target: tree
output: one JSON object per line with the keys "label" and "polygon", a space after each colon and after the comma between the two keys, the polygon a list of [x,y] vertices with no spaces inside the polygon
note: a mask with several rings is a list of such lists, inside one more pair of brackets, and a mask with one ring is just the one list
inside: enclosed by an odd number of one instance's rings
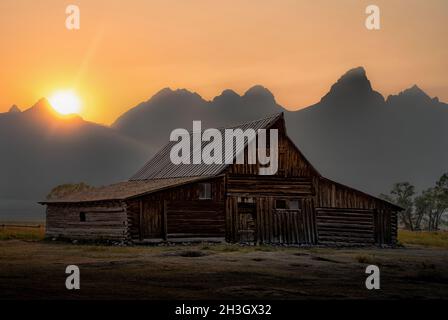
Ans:
{"label": "tree", "polygon": [[406,228],[413,231],[425,229],[429,231],[435,231],[439,230],[443,221],[444,214],[448,212],[448,173],[444,173],[436,183],[434,187],[422,191],[420,195],[415,196],[415,188],[409,182],[395,183],[389,195],[381,195],[381,197],[402,207],[404,211],[398,213],[399,223]]}
{"label": "tree", "polygon": [[435,211],[433,215],[433,224],[432,226],[433,230],[439,230],[443,215],[445,213],[448,211],[448,173],[446,173],[436,182],[436,186],[433,191],[434,203]]}
{"label": "tree", "polygon": [[392,202],[401,207],[405,210],[398,213],[399,222],[403,224],[406,229],[413,230],[415,229],[415,225],[413,213],[414,211],[414,203],[415,187],[408,182],[401,182],[399,183],[395,183],[389,195],[382,194],[381,197],[388,201]]}
{"label": "tree", "polygon": [[422,230],[422,223],[425,222],[429,231],[430,229],[434,208],[434,196],[433,189],[431,188],[422,192],[422,194],[416,197],[414,201],[415,207],[415,211],[414,215],[416,219],[415,230]]}

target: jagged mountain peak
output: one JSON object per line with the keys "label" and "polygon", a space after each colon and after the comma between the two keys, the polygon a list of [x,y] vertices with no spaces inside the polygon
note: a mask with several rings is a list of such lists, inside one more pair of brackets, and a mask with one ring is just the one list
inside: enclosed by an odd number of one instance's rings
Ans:
{"label": "jagged mountain peak", "polygon": [[19,113],[21,112],[20,108],[16,105],[14,105],[16,104],[12,105],[8,112],[11,113]]}
{"label": "jagged mountain peak", "polygon": [[431,97],[417,85],[413,85],[413,86],[400,92],[396,95],[392,95],[388,96],[387,101],[389,103],[391,103],[402,100],[414,102],[414,103],[421,102],[438,102],[438,98],[431,99]]}
{"label": "jagged mountain peak", "polygon": [[400,95],[405,95],[415,97],[419,97],[426,98],[430,99],[429,95],[425,92],[418,86],[417,85],[413,85],[413,86],[401,92]]}
{"label": "jagged mountain peak", "polygon": [[370,82],[363,67],[357,67],[349,70],[337,80],[337,82],[333,84],[330,90],[321,100],[321,102],[335,102],[359,100],[367,103],[369,99],[373,99],[384,102],[384,99],[381,94],[373,90]]}
{"label": "jagged mountain peak", "polygon": [[24,111],[24,113],[28,114],[33,113],[38,113],[43,114],[41,113],[50,114],[57,114],[55,110],[52,107],[47,98],[41,98],[30,108]]}
{"label": "jagged mountain peak", "polygon": [[55,110],[51,105],[47,98],[41,98],[31,107],[21,113],[24,118],[37,119],[42,122],[58,120],[62,120],[66,122],[75,123],[82,122],[83,120],[81,116],[77,114],[62,115]]}

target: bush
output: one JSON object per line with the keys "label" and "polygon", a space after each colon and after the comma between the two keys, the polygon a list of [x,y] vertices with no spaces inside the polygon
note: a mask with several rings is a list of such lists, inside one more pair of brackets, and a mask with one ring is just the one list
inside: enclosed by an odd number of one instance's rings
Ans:
{"label": "bush", "polygon": [[66,195],[71,194],[77,192],[85,191],[93,189],[93,187],[85,183],[81,182],[82,183],[74,184],[64,184],[57,186],[51,190],[51,191],[47,196],[47,200],[53,200],[65,197]]}

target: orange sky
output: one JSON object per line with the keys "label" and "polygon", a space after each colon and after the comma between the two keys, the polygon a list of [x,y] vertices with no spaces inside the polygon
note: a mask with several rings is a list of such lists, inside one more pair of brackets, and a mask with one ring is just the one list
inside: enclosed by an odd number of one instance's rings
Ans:
{"label": "orange sky", "polygon": [[[7,111],[12,104],[27,108],[40,98],[60,89],[75,88],[83,102],[82,116],[88,120],[109,124],[125,111],[165,87],[191,89],[209,100],[227,87],[242,93],[254,84],[262,84],[273,92],[279,103],[291,109],[296,109],[317,102],[333,82],[349,68],[361,65],[365,67],[375,89],[387,96],[416,83],[432,96],[439,96],[442,101],[448,102],[448,0],[373,0],[367,1],[359,0],[219,0],[84,0],[80,1],[42,0],[0,0],[0,112]],[[364,27],[365,7],[369,4],[377,4],[381,10],[381,31],[369,31]],[[65,28],[65,6],[71,3],[79,5],[81,12],[81,30],[71,32]]]}

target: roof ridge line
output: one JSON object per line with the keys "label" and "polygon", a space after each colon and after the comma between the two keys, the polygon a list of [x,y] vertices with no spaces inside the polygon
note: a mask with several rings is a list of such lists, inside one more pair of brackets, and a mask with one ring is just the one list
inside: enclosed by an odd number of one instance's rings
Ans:
{"label": "roof ridge line", "polygon": [[[274,119],[283,115],[283,111],[279,113],[271,114],[271,115],[255,120],[239,123],[235,125],[227,126],[219,126],[221,127],[202,129],[201,127],[201,131],[198,131],[188,130],[188,134],[199,132],[202,132],[209,129],[215,129],[219,130],[224,129],[228,129],[237,128],[237,127],[246,125],[269,119],[271,118]],[[202,121],[200,120],[192,120],[195,121]]]}

